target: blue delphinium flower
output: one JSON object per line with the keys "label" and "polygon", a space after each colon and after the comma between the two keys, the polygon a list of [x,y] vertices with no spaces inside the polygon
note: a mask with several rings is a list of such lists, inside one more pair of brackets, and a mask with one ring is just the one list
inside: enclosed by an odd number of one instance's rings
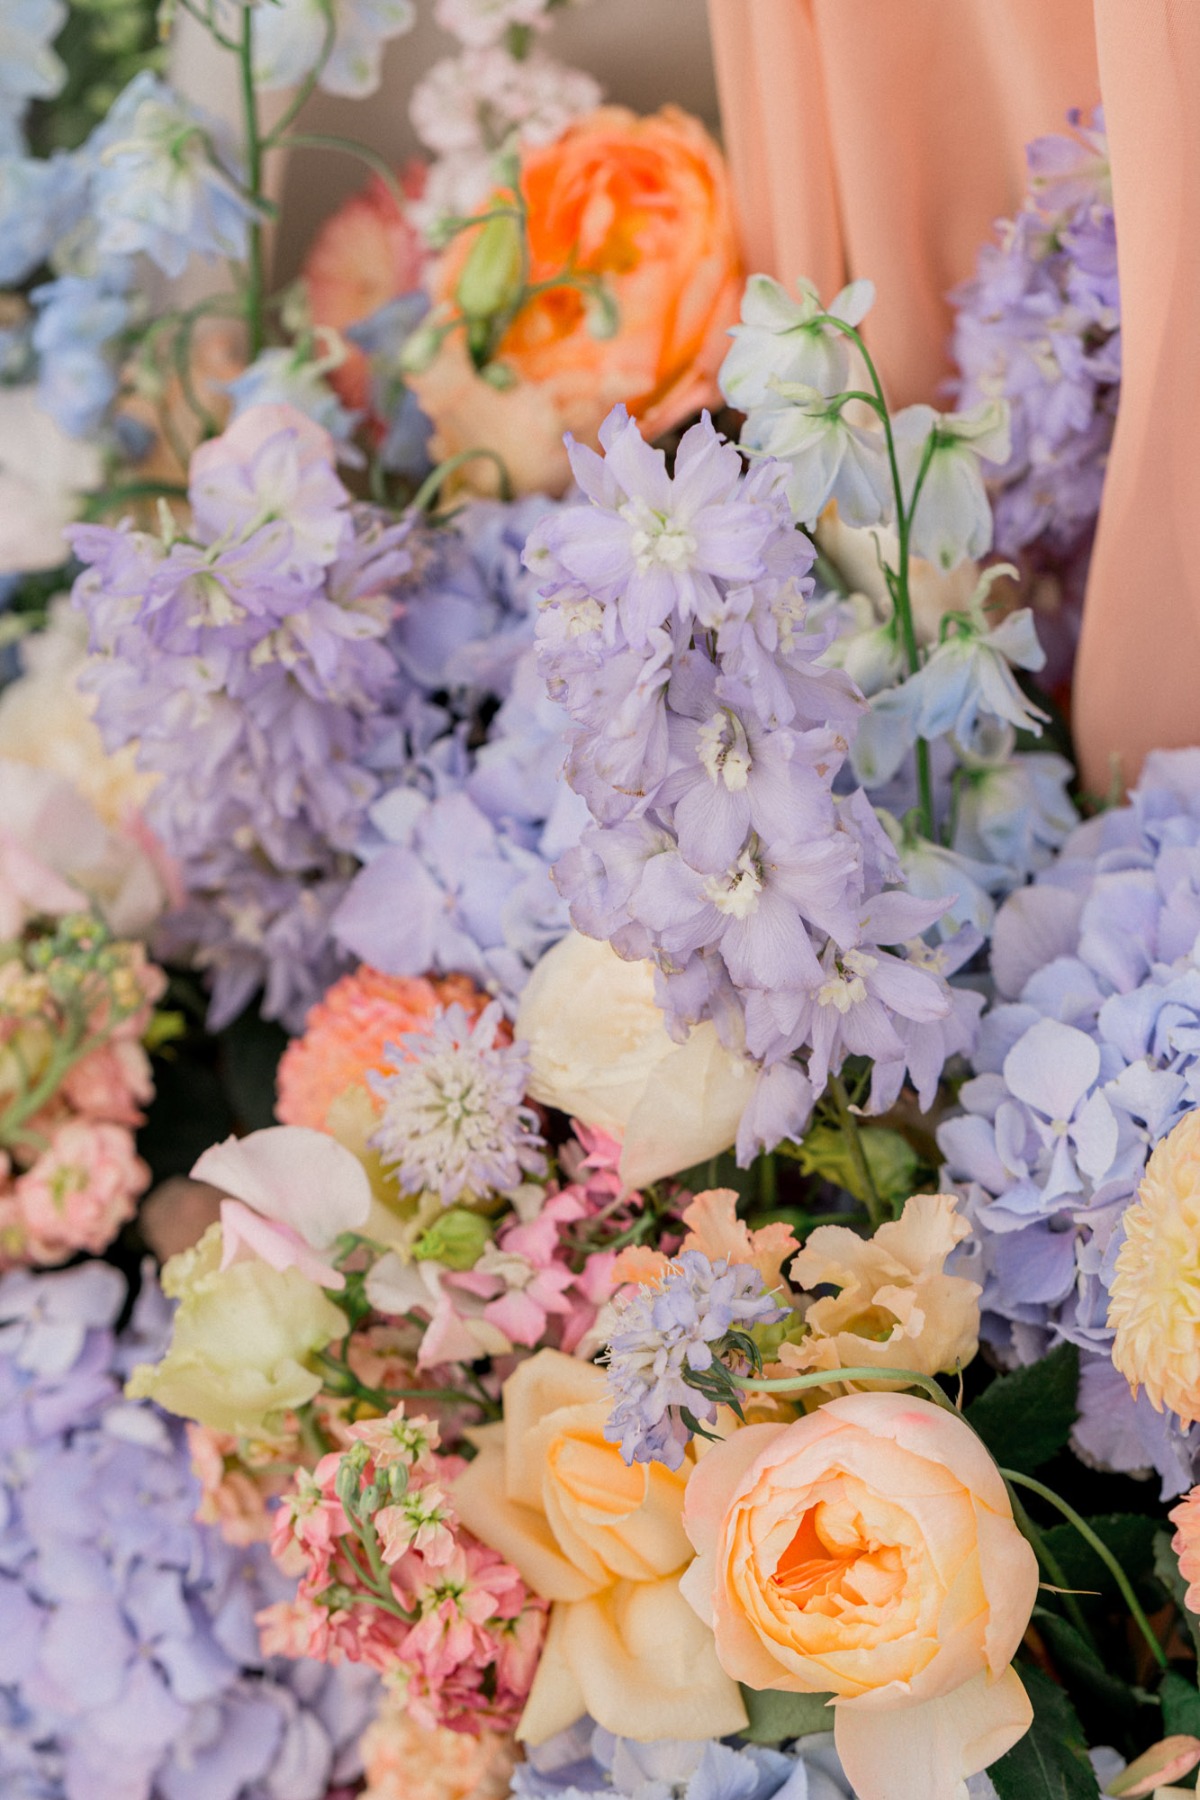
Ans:
{"label": "blue delphinium flower", "polygon": [[996,916],[992,968],[999,1001],[984,1018],[970,1079],[959,1092],[963,1113],[940,1126],[939,1139],[949,1178],[965,1185],[977,1233],[987,1337],[1012,1359],[1031,1362],[1064,1337],[1084,1350],[1083,1414],[1076,1440],[1094,1458],[1122,1468],[1157,1466],[1172,1493],[1187,1485],[1196,1432],[1184,1436],[1108,1377],[1107,1293],[1125,1212],[1139,1184],[1150,1150],[1200,1098],[1200,978],[1193,955],[1200,924],[1200,751],[1152,755],[1130,802],[1079,827],[1033,885],[1011,896]]}
{"label": "blue delphinium flower", "polygon": [[234,400],[234,417],[254,406],[270,404],[292,406],[326,430],[340,447],[344,460],[361,460],[361,453],[346,454],[353,432],[363,416],[344,407],[325,377],[329,365],[319,358],[303,354],[292,348],[281,347],[264,350],[241,374],[224,385]]}
{"label": "blue delphinium flower", "polygon": [[681,1741],[663,1740],[649,1745],[618,1738],[586,1719],[529,1750],[513,1773],[512,1800],[852,1800],[852,1791],[835,1752],[831,1732],[800,1738],[785,1751],[716,1740]]}
{"label": "blue delphinium flower", "polygon": [[35,289],[31,297],[36,311],[31,340],[39,361],[38,403],[70,437],[87,438],[98,431],[117,392],[122,338],[134,318],[136,302],[131,290],[132,268],[121,261],[97,276],[64,275]]}
{"label": "blue delphinium flower", "polygon": [[409,30],[417,17],[412,0],[287,0],[278,3],[255,11],[254,52],[256,84],[265,91],[292,86],[317,67],[325,47],[329,20],[333,25],[332,44],[318,82],[327,93],[362,99],[379,86],[383,45]]}
{"label": "blue delphinium flower", "polygon": [[712,1370],[727,1334],[777,1322],[787,1314],[764,1289],[761,1275],[753,1265],[730,1264],[724,1257],[713,1262],[699,1250],[683,1250],[659,1280],[643,1286],[618,1306],[618,1322],[607,1352],[609,1388],[616,1402],[604,1432],[609,1441],[618,1443],[626,1463],[658,1461],[679,1469],[692,1432],[681,1414],[685,1408],[695,1419],[712,1423],[717,1417],[716,1404],[685,1378]]}
{"label": "blue delphinium flower", "polygon": [[0,1393],[4,1398],[0,1468],[0,1785],[6,1795],[75,1800],[321,1800],[331,1781],[356,1774],[355,1741],[372,1710],[376,1684],[362,1672],[262,1659],[253,1614],[288,1588],[263,1546],[235,1549],[194,1518],[199,1495],[179,1423],[121,1398],[119,1383],[130,1353],[144,1354],[146,1334],[162,1330],[160,1296],[145,1289],[124,1342],[111,1329],[124,1299],[124,1281],[114,1270],[95,1263],[52,1274],[13,1273],[0,1279]]}
{"label": "blue delphinium flower", "polygon": [[66,67],[51,46],[67,19],[66,0],[6,0],[0,20],[0,157],[20,154],[24,147],[22,124],[30,100],[53,98],[66,80]]}
{"label": "blue delphinium flower", "polygon": [[367,1078],[383,1107],[379,1124],[370,1140],[407,1194],[436,1193],[445,1207],[461,1199],[512,1193],[527,1176],[545,1173],[544,1143],[537,1128],[537,1115],[524,1102],[530,1071],[523,1045],[495,1041],[503,1012],[495,1001],[473,1023],[461,1005],[449,1005],[425,1032],[408,1034],[398,1046],[387,1046],[388,1068]]}

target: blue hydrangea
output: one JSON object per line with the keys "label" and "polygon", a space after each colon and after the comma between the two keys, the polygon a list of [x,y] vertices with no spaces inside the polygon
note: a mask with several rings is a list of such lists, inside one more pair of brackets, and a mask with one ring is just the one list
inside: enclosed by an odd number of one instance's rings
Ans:
{"label": "blue hydrangea", "polygon": [[1157,1467],[1171,1493],[1189,1485],[1191,1458],[1200,1438],[1155,1414],[1144,1397],[1135,1403],[1108,1364],[1107,1296],[1124,1213],[1136,1191],[1151,1149],[1200,1098],[1200,977],[1194,954],[1200,927],[1200,751],[1190,750],[1151,755],[1129,803],[1076,828],[1053,863],[998,911],[991,967],[999,999],[983,1020],[971,1078],[960,1091],[961,1113],[940,1126],[939,1139],[948,1177],[964,1186],[976,1228],[987,1336],[1008,1358],[1031,1362],[1063,1338],[1078,1344],[1084,1354],[1083,1415],[1075,1440],[1086,1455],[1118,1469]]}
{"label": "blue hydrangea", "polygon": [[759,1271],[751,1265],[732,1264],[722,1257],[713,1262],[699,1250],[685,1250],[671,1263],[660,1281],[640,1287],[620,1308],[607,1355],[607,1380],[615,1404],[604,1432],[609,1441],[618,1443],[626,1463],[656,1461],[678,1470],[692,1433],[680,1413],[686,1408],[695,1419],[712,1423],[717,1417],[717,1407],[685,1378],[711,1370],[719,1353],[715,1349],[731,1330],[746,1331],[781,1320],[787,1313],[766,1293]]}
{"label": "blue hydrangea", "polygon": [[616,1737],[585,1718],[569,1729],[527,1750],[527,1759],[515,1769],[510,1790],[514,1800],[854,1800],[834,1748],[832,1733],[807,1736],[794,1742],[786,1752],[737,1742],[661,1740],[650,1745]]}
{"label": "blue hydrangea", "polygon": [[124,1300],[124,1280],[111,1268],[93,1263],[52,1274],[13,1273],[0,1279],[0,1577],[0,1790],[22,1800],[321,1800],[331,1782],[357,1773],[356,1740],[372,1713],[377,1684],[364,1670],[262,1659],[253,1614],[289,1589],[263,1546],[235,1550],[193,1518],[200,1495],[178,1422],[120,1397],[120,1377],[165,1331],[165,1308],[153,1285],[145,1289],[127,1332],[116,1338],[112,1326]]}

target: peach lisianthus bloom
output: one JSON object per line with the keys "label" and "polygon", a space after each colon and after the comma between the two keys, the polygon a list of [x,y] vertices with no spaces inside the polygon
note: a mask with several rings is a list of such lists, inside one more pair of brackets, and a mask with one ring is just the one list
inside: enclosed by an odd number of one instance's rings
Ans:
{"label": "peach lisianthus bloom", "polygon": [[867,1241],[847,1228],[829,1224],[813,1231],[791,1265],[792,1282],[807,1290],[833,1285],[842,1291],[813,1301],[806,1313],[804,1338],[781,1345],[778,1358],[785,1367],[802,1371],[864,1366],[907,1370],[930,1375],[967,1366],[978,1350],[980,1287],[975,1281],[945,1273],[945,1261],[956,1245],[971,1234],[969,1224],[958,1215],[955,1195],[917,1195],[906,1201],[901,1218],[881,1225]]}
{"label": "peach lisianthus bloom", "polygon": [[1112,1350],[1113,1365],[1126,1377],[1135,1395],[1143,1386],[1154,1408],[1177,1413],[1184,1428],[1200,1418],[1200,1321],[1193,1300],[1200,1278],[1200,1111],[1190,1111],[1154,1149],[1136,1197],[1122,1218],[1125,1239],[1117,1255],[1109,1299],[1108,1324],[1115,1334]]}
{"label": "peach lisianthus bloom", "polygon": [[[381,306],[419,287],[426,256],[422,239],[385,182],[377,175],[328,218],[317,233],[305,259],[302,274],[313,324],[341,332],[374,314]],[[365,409],[369,398],[369,371],[366,355],[351,344],[346,359],[329,373],[330,384],[349,408]],[[403,173],[403,190],[409,198],[418,198],[424,183],[424,169],[419,164]]]}
{"label": "peach lisianthus bloom", "polygon": [[[590,444],[613,405],[623,401],[651,439],[717,398],[716,373],[727,351],[726,329],[737,319],[742,279],[728,175],[719,149],[700,123],[672,106],[644,119],[621,107],[605,106],[575,122],[554,143],[523,150],[519,183],[528,208],[529,285],[552,281],[569,266],[602,279],[617,306],[616,334],[602,339],[590,328],[588,299],[576,288],[555,286],[522,305],[498,344],[496,359],[519,379],[502,393],[475,371],[459,330],[449,334],[431,366],[410,382],[434,426],[433,455],[438,459],[484,445],[502,456],[516,491],[562,492],[571,477],[561,439],[565,431]],[[449,305],[478,233],[468,230],[457,238],[432,275],[434,300]],[[486,461],[468,465],[472,478],[494,488]]]}
{"label": "peach lisianthus bloom", "polygon": [[684,1491],[693,1466],[690,1457],[678,1472],[653,1463],[628,1466],[603,1434],[611,1406],[603,1371],[556,1351],[544,1349],[519,1365],[504,1385],[504,1420],[469,1433],[479,1453],[454,1484],[454,1502],[463,1524],[515,1566],[534,1593],[553,1602],[547,1639],[517,1736],[537,1745],[586,1714],[615,1734],[642,1740],[715,1738],[743,1728],[748,1718],[735,1682],[718,1664],[712,1636],[681,1597],[680,1577],[692,1554],[683,1526]]}
{"label": "peach lisianthus bloom", "polygon": [[[768,1292],[784,1287],[783,1266],[799,1248],[790,1226],[778,1221],[753,1229],[737,1216],[737,1191],[730,1189],[712,1189],[697,1193],[680,1216],[689,1229],[679,1249],[699,1251],[714,1262],[722,1258],[731,1264],[755,1265]],[[640,1245],[631,1245],[617,1254],[612,1271],[613,1285],[628,1282],[646,1283],[660,1279],[672,1265],[665,1253]]]}
{"label": "peach lisianthus bloom", "polygon": [[327,1131],[330,1106],[350,1087],[367,1089],[367,1075],[390,1067],[387,1045],[398,1044],[405,1034],[423,1030],[450,1004],[460,1004],[474,1020],[488,1000],[465,975],[434,979],[388,976],[364,965],[335,982],[309,1013],[304,1034],[289,1044],[279,1064],[277,1115],[282,1123]]}
{"label": "peach lisianthus bloom", "polygon": [[832,1401],[794,1424],[747,1425],[699,1458],[688,1485],[684,1523],[698,1555],[682,1581],[682,1592],[715,1633],[718,1658],[728,1674],[752,1688],[832,1695],[836,1749],[860,1800],[959,1800],[964,1779],[999,1758],[1028,1728],[1033,1712],[1011,1661],[1032,1612],[1038,1585],[1037,1560],[1014,1524],[1004,1481],[980,1440],[959,1417],[924,1400],[890,1393],[855,1393]]}

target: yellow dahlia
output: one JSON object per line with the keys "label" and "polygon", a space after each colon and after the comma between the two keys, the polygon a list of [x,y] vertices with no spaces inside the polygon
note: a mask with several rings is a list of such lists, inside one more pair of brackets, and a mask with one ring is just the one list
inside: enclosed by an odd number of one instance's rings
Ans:
{"label": "yellow dahlia", "polygon": [[1135,1200],[1124,1216],[1125,1241],[1117,1255],[1107,1321],[1116,1334],[1112,1352],[1114,1364],[1127,1378],[1135,1394],[1143,1387],[1156,1410],[1174,1410],[1185,1426],[1200,1419],[1200,1110],[1194,1110],[1155,1148]]}

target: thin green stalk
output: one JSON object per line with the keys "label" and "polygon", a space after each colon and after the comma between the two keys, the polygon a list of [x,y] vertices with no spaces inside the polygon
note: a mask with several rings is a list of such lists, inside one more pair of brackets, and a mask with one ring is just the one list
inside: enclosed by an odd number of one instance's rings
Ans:
{"label": "thin green stalk", "polygon": [[1049,1549],[1039,1528],[1032,1520],[1016,1494],[1010,1490],[1010,1497],[1015,1521],[1034,1551],[1049,1580],[1057,1590],[1069,1619],[1084,1640],[1099,1654],[1099,1647],[1075,1595],[1070,1592],[1065,1574],[1057,1559]]}
{"label": "thin green stalk", "polygon": [[[257,206],[262,199],[263,152],[253,65],[254,9],[248,5],[244,10],[238,55],[246,157],[247,187]],[[249,222],[245,293],[249,361],[253,362],[263,349],[265,338],[264,312],[265,307],[264,253],[261,219],[256,209]]]}
{"label": "thin green stalk", "polygon": [[787,1394],[828,1387],[839,1382],[885,1380],[903,1387],[918,1387],[939,1406],[961,1418],[957,1408],[932,1377],[908,1370],[864,1366],[815,1371],[779,1378],[732,1376],[736,1386],[748,1391]]}
{"label": "thin green stalk", "polygon": [[851,1108],[848,1095],[839,1074],[832,1074],[829,1079],[829,1088],[835,1102],[841,1124],[846,1136],[850,1156],[863,1190],[863,1198],[873,1227],[878,1227],[885,1220],[885,1209],[874,1182],[858,1122]]}
{"label": "thin green stalk", "polygon": [[511,482],[505,462],[495,451],[481,447],[464,450],[452,456],[432,470],[419,487],[410,506],[415,511],[428,510],[437,498],[446,480],[470,461],[482,458],[491,461],[498,469],[500,498],[507,500],[512,498]]}
{"label": "thin green stalk", "polygon": [[288,133],[271,139],[271,148],[308,148],[325,149],[352,156],[373,170],[382,180],[399,207],[404,208],[405,197],[394,171],[385,158],[352,139],[325,133]]}
{"label": "thin green stalk", "polygon": [[764,1209],[773,1208],[777,1203],[777,1179],[775,1157],[771,1154],[765,1154],[759,1160],[759,1202]]}
{"label": "thin green stalk", "polygon": [[1125,1573],[1109,1548],[1089,1524],[1065,1501],[1046,1485],[1032,1477],[1002,1468],[1000,1472],[1008,1485],[1023,1487],[1037,1495],[1055,1508],[1075,1529],[1108,1569],[1160,1668],[1168,1668],[1168,1659],[1145,1614]]}

